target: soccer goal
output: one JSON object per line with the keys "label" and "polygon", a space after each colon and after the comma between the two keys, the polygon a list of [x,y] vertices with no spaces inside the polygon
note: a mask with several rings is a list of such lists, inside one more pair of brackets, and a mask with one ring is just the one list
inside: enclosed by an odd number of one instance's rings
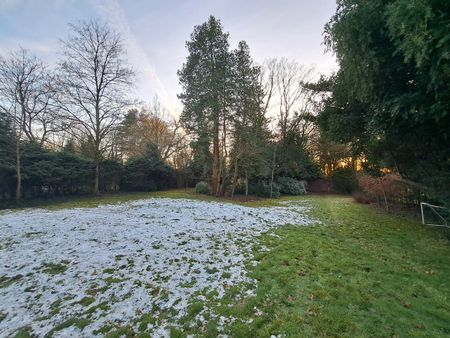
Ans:
{"label": "soccer goal", "polygon": [[421,210],[422,224],[431,226],[444,227],[450,228],[449,224],[450,220],[450,212],[447,208],[430,204],[429,203],[421,202],[420,204]]}

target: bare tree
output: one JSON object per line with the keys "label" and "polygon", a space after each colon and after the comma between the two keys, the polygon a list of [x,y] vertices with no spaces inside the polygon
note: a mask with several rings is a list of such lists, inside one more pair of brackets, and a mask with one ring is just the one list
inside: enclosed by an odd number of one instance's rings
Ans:
{"label": "bare tree", "polygon": [[99,194],[99,165],[104,155],[111,146],[112,135],[116,130],[123,112],[130,103],[127,96],[134,77],[134,72],[128,67],[124,58],[125,50],[120,35],[107,26],[96,21],[82,22],[78,25],[70,25],[71,32],[67,40],[63,42],[63,59],[59,65],[58,87],[60,88],[59,103],[61,109],[66,113],[68,121],[73,122],[73,135],[89,143],[96,164],[94,192]]}
{"label": "bare tree", "polygon": [[303,113],[308,112],[308,107],[311,103],[309,98],[310,94],[309,89],[304,85],[311,81],[314,73],[314,69],[300,64],[293,60],[282,58],[271,64],[272,72],[274,72],[279,110],[279,115],[278,122],[281,140],[285,139],[289,130],[298,127],[298,120],[295,119]]}
{"label": "bare tree", "polygon": [[21,199],[21,154],[20,143],[23,139],[42,145],[51,133],[61,130],[62,127],[54,109],[54,91],[51,85],[51,76],[45,65],[39,59],[32,55],[24,49],[20,49],[11,53],[5,58],[0,58],[0,111],[6,114],[12,122],[16,136],[16,199]]}
{"label": "bare tree", "polygon": [[179,121],[170,116],[166,110],[161,104],[157,97],[155,97],[153,103],[148,110],[149,114],[149,118],[147,121],[147,128],[144,128],[143,132],[143,136],[147,141],[157,145],[161,155],[164,160],[169,160],[180,148],[184,147],[184,143],[185,135],[182,131]]}
{"label": "bare tree", "polygon": [[259,83],[260,81],[261,88],[263,88],[260,99],[262,108],[262,112],[265,116],[268,111],[269,111],[271,102],[275,94],[277,86],[277,70],[276,72],[277,66],[277,59],[270,59],[265,61],[263,65],[260,69],[261,69]]}
{"label": "bare tree", "polygon": [[123,121],[121,130],[124,152],[127,157],[142,156],[145,154],[148,144],[152,144],[156,145],[163,160],[171,162],[177,152],[185,147],[185,142],[186,136],[177,120],[171,117],[166,110],[161,104],[156,96],[151,106],[142,107],[139,112],[137,109],[131,109]]}

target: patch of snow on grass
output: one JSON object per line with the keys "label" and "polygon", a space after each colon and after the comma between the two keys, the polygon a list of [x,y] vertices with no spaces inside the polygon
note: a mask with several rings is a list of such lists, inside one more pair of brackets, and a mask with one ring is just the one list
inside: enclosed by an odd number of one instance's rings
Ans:
{"label": "patch of snow on grass", "polygon": [[147,328],[154,327],[154,334],[168,336],[167,326],[176,324],[176,320],[186,315],[194,297],[197,302],[202,300],[198,293],[206,290],[217,292],[216,297],[220,299],[231,285],[251,285],[242,291],[243,296],[252,294],[251,288],[257,283],[246,275],[245,264],[252,261],[251,249],[257,236],[273,227],[285,224],[307,225],[314,222],[305,215],[306,207],[293,204],[284,207],[252,208],[230,204],[178,199],[148,199],[113,205],[105,205],[94,208],[66,209],[55,211],[34,209],[18,212],[7,212],[0,216],[0,319],[0,336],[8,336],[27,325],[35,335],[42,336],[52,330],[59,335],[94,336],[107,325],[116,326],[132,325],[137,331],[140,323],[135,320],[144,314],[151,314],[156,319]]}

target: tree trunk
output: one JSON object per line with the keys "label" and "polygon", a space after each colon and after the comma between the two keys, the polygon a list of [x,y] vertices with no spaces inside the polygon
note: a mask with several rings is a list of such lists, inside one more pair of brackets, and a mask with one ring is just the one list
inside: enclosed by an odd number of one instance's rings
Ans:
{"label": "tree trunk", "polygon": [[245,176],[245,195],[248,196],[249,190],[248,177],[248,173],[246,169]]}
{"label": "tree trunk", "polygon": [[21,198],[21,171],[20,142],[18,138],[16,141],[16,197],[16,201],[19,201]]}
{"label": "tree trunk", "polygon": [[379,180],[383,195],[383,198],[386,210],[389,212],[389,207],[386,194],[384,187],[383,180],[383,178],[380,178]]}
{"label": "tree trunk", "polygon": [[231,196],[232,197],[234,197],[234,195],[236,184],[238,169],[237,162],[238,162],[236,157],[234,165],[234,171],[232,183]]}
{"label": "tree trunk", "polygon": [[225,111],[223,114],[222,135],[222,153],[220,157],[220,163],[219,176],[220,174],[219,183],[219,195],[222,196],[225,194],[225,186],[227,178],[226,161],[228,157],[227,149],[226,144],[226,124]]}
{"label": "tree trunk", "polygon": [[273,154],[273,160],[271,174],[270,192],[270,198],[272,198],[273,193],[273,189],[274,173],[275,167],[276,153],[276,149],[275,147]]}
{"label": "tree trunk", "polygon": [[95,175],[95,179],[94,192],[96,195],[99,195],[99,163],[96,163]]}
{"label": "tree trunk", "polygon": [[220,164],[219,143],[219,121],[215,121],[214,123],[213,138],[213,151],[212,156],[213,160],[212,171],[211,182],[212,192],[214,196],[218,196],[218,194],[220,175],[219,169]]}
{"label": "tree trunk", "polygon": [[224,170],[223,169],[224,163],[223,152],[219,157],[219,162],[218,177],[218,181],[217,196],[222,196],[223,192],[224,180],[225,179],[223,174]]}
{"label": "tree trunk", "polygon": [[96,160],[95,177],[94,191],[95,195],[99,195],[100,192],[99,187],[99,165],[101,157],[100,151],[101,137],[100,138],[101,133],[100,104],[100,90],[101,89],[97,88],[97,94],[95,104],[95,137],[94,141],[95,147],[95,156]]}

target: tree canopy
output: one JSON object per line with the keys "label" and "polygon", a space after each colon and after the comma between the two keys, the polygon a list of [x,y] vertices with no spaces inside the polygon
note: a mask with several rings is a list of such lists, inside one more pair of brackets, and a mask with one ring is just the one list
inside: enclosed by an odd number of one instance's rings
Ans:
{"label": "tree canopy", "polygon": [[0,170],[2,198],[93,192],[124,190],[151,190],[179,186],[194,186],[199,182],[215,195],[258,194],[271,197],[287,192],[304,193],[306,185],[303,181],[326,177],[349,192],[357,188],[355,172],[364,168],[367,182],[392,182],[378,177],[397,177],[421,191],[417,199],[431,198],[449,202],[450,182],[450,93],[448,81],[450,74],[450,3],[434,0],[338,0],[336,13],[327,24],[324,32],[326,49],[337,57],[339,68],[336,73],[328,76],[318,74],[314,68],[286,58],[269,59],[259,64],[253,59],[250,45],[244,40],[232,46],[230,36],[219,19],[211,16],[202,24],[195,26],[186,45],[188,54],[178,73],[181,89],[179,96],[183,109],[178,120],[156,99],[151,104],[139,103],[129,94],[135,79],[133,70],[127,65],[125,45],[117,32],[106,24],[93,20],[70,25],[70,34],[62,43],[60,60],[54,69],[23,48],[0,56]]}
{"label": "tree canopy", "polygon": [[328,83],[331,95],[320,116],[322,130],[337,141],[351,143],[354,151],[366,156],[368,165],[380,168],[386,167],[397,171],[405,178],[429,188],[432,193],[448,198],[450,182],[449,94],[450,56],[450,18],[449,3],[444,1],[406,0],[385,1],[339,0],[337,11],[325,28],[325,40],[328,47],[336,55],[339,65],[338,73]]}

